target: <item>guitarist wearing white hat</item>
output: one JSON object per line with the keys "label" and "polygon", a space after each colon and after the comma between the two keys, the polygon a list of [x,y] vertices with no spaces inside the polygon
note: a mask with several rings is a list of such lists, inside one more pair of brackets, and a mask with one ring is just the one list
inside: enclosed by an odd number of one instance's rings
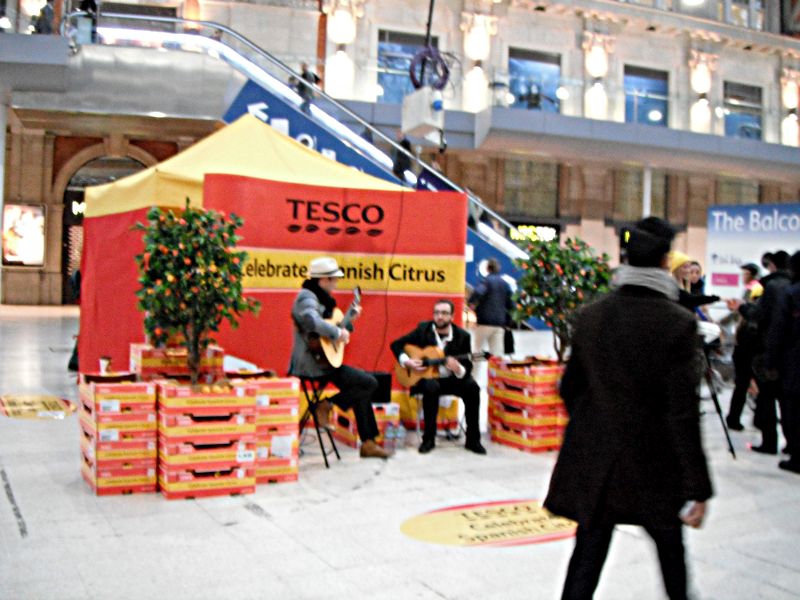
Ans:
{"label": "guitarist wearing white hat", "polygon": [[[335,259],[330,257],[322,257],[311,260],[307,278],[293,303],[291,315],[295,326],[294,341],[289,373],[298,377],[328,380],[341,391],[329,401],[346,410],[352,408],[355,415],[359,436],[362,442],[360,454],[363,458],[387,458],[390,454],[375,443],[379,432],[370,400],[378,384],[374,376],[362,370],[341,364],[344,348],[349,341],[353,329],[352,322],[360,313],[361,309],[355,301],[344,316],[336,307],[336,302],[331,294],[336,289],[339,279],[344,276]],[[329,427],[330,404],[326,399],[317,408],[317,418],[321,427]]]}
{"label": "guitarist wearing white hat", "polygon": [[[433,321],[421,321],[413,331],[391,343],[390,347],[399,364],[413,381],[415,372],[421,376],[411,389],[411,393],[421,393],[423,397],[424,430],[419,452],[424,454],[434,450],[440,394],[454,394],[464,401],[467,428],[465,448],[477,454],[487,454],[480,440],[479,420],[480,388],[471,376],[472,362],[470,334],[452,322],[454,306],[450,300],[442,299],[433,304]],[[433,358],[432,354],[437,354],[440,358]],[[419,354],[415,359],[412,354]]]}

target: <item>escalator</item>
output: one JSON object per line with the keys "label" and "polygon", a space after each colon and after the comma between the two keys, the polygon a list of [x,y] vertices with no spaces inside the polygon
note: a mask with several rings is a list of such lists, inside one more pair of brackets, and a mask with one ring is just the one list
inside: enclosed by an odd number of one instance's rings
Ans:
{"label": "escalator", "polygon": [[[481,276],[478,265],[492,256],[500,261],[504,272],[512,275],[517,271],[512,260],[526,255],[508,238],[513,226],[471,194],[397,144],[392,138],[304,79],[284,63],[241,35],[221,24],[204,21],[192,21],[170,17],[157,17],[103,12],[96,33],[96,43],[105,46],[147,48],[209,57],[223,62],[242,76],[242,86],[226,93],[223,112],[217,117],[228,123],[248,112],[268,123],[274,128],[330,158],[374,176],[421,190],[466,192],[469,199],[469,223],[466,253],[467,263],[467,285],[473,287]],[[71,39],[76,52],[81,52],[77,34],[83,13],[73,12],[65,18],[61,31]],[[405,153],[411,161],[412,168],[405,172],[402,181],[393,173],[393,159],[381,147],[392,153]]]}

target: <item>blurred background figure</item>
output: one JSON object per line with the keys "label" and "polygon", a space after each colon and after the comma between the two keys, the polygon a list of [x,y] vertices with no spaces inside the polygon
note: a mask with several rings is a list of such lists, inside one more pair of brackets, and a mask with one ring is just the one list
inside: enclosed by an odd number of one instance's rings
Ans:
{"label": "blurred background figure", "polygon": [[474,352],[481,352],[487,349],[492,355],[499,356],[504,355],[504,338],[505,328],[511,324],[510,313],[512,306],[512,290],[501,274],[501,268],[499,262],[494,258],[490,258],[487,262],[487,276],[477,284],[468,301],[470,308],[474,310],[476,314],[477,325],[474,338]]}
{"label": "blurred background figure", "polygon": [[[745,404],[748,392],[753,378],[752,365],[757,343],[757,323],[739,315],[735,338],[736,343],[733,355],[733,360],[735,372],[735,384],[726,421],[729,429],[736,431],[743,431],[741,417]],[[759,267],[751,262],[742,266],[742,279],[745,289],[742,300],[746,303],[755,301],[764,291],[757,279],[759,272]],[[738,305],[738,300],[729,300],[727,304],[729,309],[735,312]]]}
{"label": "blurred background figure", "polygon": [[784,433],[787,439],[786,452],[790,458],[779,463],[779,468],[796,473],[800,473],[800,252],[795,252],[790,259],[791,284],[784,288],[780,296],[768,336],[767,343],[768,365],[778,370],[781,392],[781,418]]}
{"label": "blurred background figure", "polygon": [[699,262],[692,260],[689,264],[689,290],[692,295],[703,295],[704,293],[705,279],[703,275],[703,270],[701,265]]}

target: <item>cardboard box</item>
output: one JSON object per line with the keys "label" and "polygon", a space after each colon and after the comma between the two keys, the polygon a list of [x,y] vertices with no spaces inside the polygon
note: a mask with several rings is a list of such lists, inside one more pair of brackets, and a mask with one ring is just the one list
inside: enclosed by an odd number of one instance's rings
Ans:
{"label": "cardboard box", "polygon": [[82,405],[78,411],[81,427],[95,439],[102,442],[116,442],[124,439],[147,438],[155,438],[157,429],[156,413],[152,412],[135,412],[111,414],[99,414],[91,415]]}
{"label": "cardboard box", "polygon": [[[353,448],[359,448],[361,444],[354,414],[352,410],[345,411],[335,405],[332,412],[332,421],[335,426],[333,434],[336,439]],[[388,427],[398,427],[400,423],[400,405],[393,402],[386,404],[373,404],[372,407],[380,434],[374,439],[377,445],[384,446],[384,435]]]}
{"label": "cardboard box", "polygon": [[241,466],[250,466],[255,463],[257,446],[255,436],[249,436],[244,438],[238,438],[215,444],[198,444],[186,442],[171,442],[164,438],[160,438],[159,443],[158,456],[160,468],[168,470],[173,469],[197,469],[212,470],[220,468],[226,468],[232,465]]}
{"label": "cardboard box", "polygon": [[557,393],[558,385],[563,374],[564,366],[555,361],[531,358],[524,361],[506,361],[496,356],[489,359],[489,383],[502,382],[514,388],[524,389],[532,392],[541,393],[551,392]]}
{"label": "cardboard box", "polygon": [[257,388],[253,386],[229,386],[221,384],[191,386],[169,381],[158,381],[158,407],[159,413],[172,414],[213,415],[220,414],[229,409],[256,409]]}
{"label": "cardboard box", "polygon": [[502,382],[490,380],[488,388],[489,400],[490,403],[499,403],[523,409],[531,409],[539,407],[555,407],[562,406],[563,402],[557,391],[551,389],[541,390],[543,389],[516,388]]}
{"label": "cardboard box", "polygon": [[208,414],[196,415],[191,412],[177,413],[159,412],[158,433],[167,443],[185,442],[199,444],[205,443],[210,444],[224,442],[234,436],[256,435],[256,421],[255,406],[244,408],[233,408],[221,411],[217,408],[217,414]]}
{"label": "cardboard box", "polygon": [[[149,380],[176,376],[189,376],[188,355],[186,348],[155,348],[149,344],[144,343],[130,344],[130,371],[137,373],[142,380]],[[223,363],[224,355],[223,349],[218,346],[209,346],[200,358],[200,374],[220,379],[224,377]]]}
{"label": "cardboard box", "polygon": [[97,466],[89,457],[83,455],[81,471],[83,478],[90,486],[96,495],[106,495],[140,493],[151,493],[156,491],[156,472],[153,465],[145,467],[138,465],[133,465],[129,467],[116,467],[110,468]]}
{"label": "cardboard box", "polygon": [[529,452],[540,452],[559,449],[563,441],[564,431],[563,427],[544,428],[534,431],[521,431],[513,429],[503,425],[496,424],[491,427],[491,440],[496,443]]}
{"label": "cardboard box", "polygon": [[83,453],[93,461],[102,466],[126,465],[138,461],[148,461],[155,469],[157,458],[157,445],[155,439],[137,440],[130,442],[112,442],[98,443],[93,437],[82,432],[80,446]]}
{"label": "cardboard box", "polygon": [[536,430],[543,428],[563,427],[568,419],[565,409],[561,406],[550,406],[522,409],[497,402],[490,402],[489,409],[489,424],[500,423],[518,431]]}
{"label": "cardboard box", "polygon": [[231,465],[226,468],[211,470],[204,470],[188,469],[184,470],[159,468],[158,477],[159,488],[164,496],[169,499],[193,498],[226,495],[240,495],[254,493],[256,481],[255,468]]}
{"label": "cardboard box", "polygon": [[[399,404],[401,421],[406,429],[416,431],[418,408],[421,412],[421,401],[404,390],[392,390],[392,401]],[[457,430],[459,426],[459,400],[456,396],[447,395],[440,397],[439,408],[437,418],[437,430],[442,431],[450,431]],[[420,411],[420,428],[424,430],[424,418]]]}
{"label": "cardboard box", "polygon": [[156,386],[151,383],[136,383],[130,382],[114,383],[86,382],[82,374],[79,386],[79,396],[82,404],[90,414],[107,415],[119,414],[129,412],[156,412]]}

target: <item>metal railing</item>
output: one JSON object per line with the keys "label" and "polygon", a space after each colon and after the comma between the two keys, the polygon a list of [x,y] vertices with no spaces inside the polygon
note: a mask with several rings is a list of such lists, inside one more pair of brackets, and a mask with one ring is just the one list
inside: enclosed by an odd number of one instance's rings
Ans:
{"label": "metal railing", "polygon": [[[441,180],[455,191],[465,193],[469,199],[469,211],[474,228],[505,254],[520,256],[521,250],[509,238],[514,226],[480,200],[476,195],[460,186],[415,154],[406,150],[397,142],[317,86],[303,79],[302,75],[244,36],[222,24],[210,21],[184,19],[177,17],[151,16],[101,12],[96,30],[96,42],[103,45],[132,46],[196,52],[202,52],[226,61],[249,77],[255,75],[253,67],[275,80],[283,98],[299,107],[307,101],[303,99],[313,97],[308,114],[321,125],[342,136],[356,152],[367,158],[381,162],[391,172],[391,161],[381,160],[374,151],[382,146],[395,155],[404,154],[416,168],[416,175],[426,172]],[[83,11],[73,11],[64,16],[61,23],[61,33],[74,40],[76,19],[91,17]],[[104,24],[110,21],[138,25],[158,23],[163,26],[157,32],[149,28],[128,29]],[[486,221],[492,222],[508,232],[504,240],[493,239],[492,232],[497,236],[497,227],[484,226]],[[356,132],[345,126],[343,122],[355,123],[362,131]],[[171,25],[175,32],[164,31],[163,25]],[[80,45],[75,41],[76,51]]]}

